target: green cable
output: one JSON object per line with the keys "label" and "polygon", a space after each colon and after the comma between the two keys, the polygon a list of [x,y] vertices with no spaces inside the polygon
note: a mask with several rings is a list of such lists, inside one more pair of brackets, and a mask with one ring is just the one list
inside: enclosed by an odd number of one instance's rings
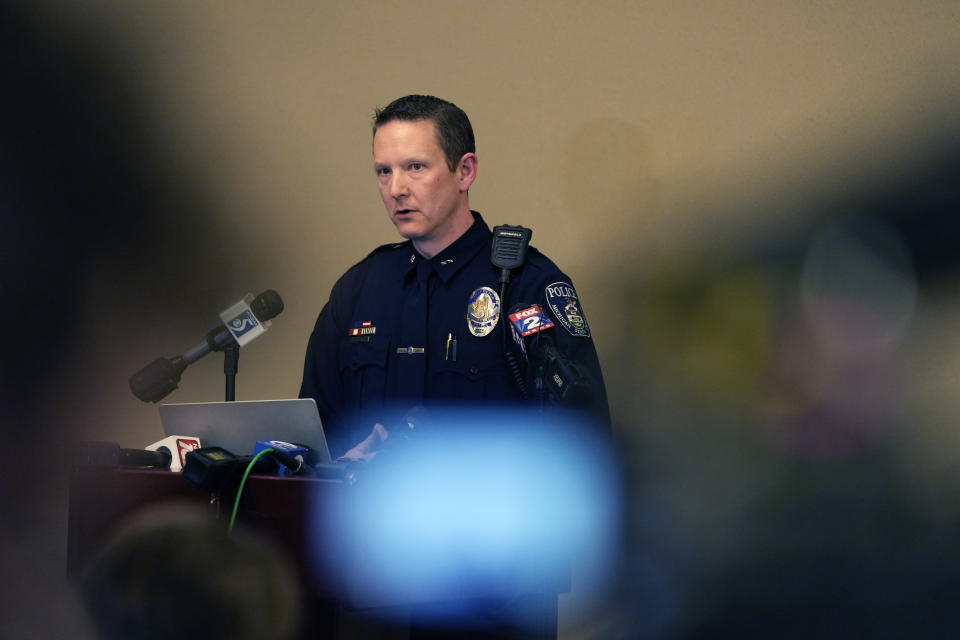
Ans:
{"label": "green cable", "polygon": [[247,466],[238,488],[232,513],[228,527],[228,534],[232,533],[238,511],[240,500],[245,483],[255,464],[263,455],[273,452],[273,448],[267,448],[256,454]]}

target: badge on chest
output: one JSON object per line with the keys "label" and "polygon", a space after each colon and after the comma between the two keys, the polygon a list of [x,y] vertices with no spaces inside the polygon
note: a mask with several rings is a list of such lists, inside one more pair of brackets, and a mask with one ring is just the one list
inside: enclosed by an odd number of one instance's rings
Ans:
{"label": "badge on chest", "polygon": [[474,336],[481,337],[489,335],[495,328],[499,319],[500,311],[500,300],[497,292],[488,287],[480,287],[472,292],[468,301],[467,314],[468,329]]}

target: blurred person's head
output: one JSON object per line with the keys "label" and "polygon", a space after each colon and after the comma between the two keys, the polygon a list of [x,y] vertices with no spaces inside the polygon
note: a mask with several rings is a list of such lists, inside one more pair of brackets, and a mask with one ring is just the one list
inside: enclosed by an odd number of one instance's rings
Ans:
{"label": "blurred person's head", "polygon": [[292,638],[298,629],[300,610],[298,582],[286,557],[268,541],[247,532],[237,531],[229,536],[222,523],[196,510],[161,507],[142,512],[119,530],[91,563],[80,586],[82,599],[101,638],[108,640],[136,640],[180,638],[250,640],[262,638]]}

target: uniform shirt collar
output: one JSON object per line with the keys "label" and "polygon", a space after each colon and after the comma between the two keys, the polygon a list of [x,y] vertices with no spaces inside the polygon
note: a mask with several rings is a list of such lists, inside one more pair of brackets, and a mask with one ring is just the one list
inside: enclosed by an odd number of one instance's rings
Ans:
{"label": "uniform shirt collar", "polygon": [[[479,212],[471,211],[474,218],[473,224],[456,240],[452,244],[428,261],[439,277],[446,283],[484,247],[490,238],[490,229],[483,219]],[[404,261],[398,270],[400,276],[405,276],[415,269],[417,262],[427,260],[417,253],[413,245],[408,243],[409,252],[400,252]]]}
{"label": "uniform shirt collar", "polygon": [[486,246],[490,238],[490,230],[480,214],[475,211],[471,211],[474,221],[469,229],[448,247],[435,256],[430,261],[439,277],[445,282],[447,282]]}
{"label": "uniform shirt collar", "polygon": [[414,249],[411,241],[408,240],[395,246],[399,247],[405,247],[405,250],[398,250],[396,254],[397,264],[396,273],[398,279],[402,279],[415,270],[418,262],[424,259]]}

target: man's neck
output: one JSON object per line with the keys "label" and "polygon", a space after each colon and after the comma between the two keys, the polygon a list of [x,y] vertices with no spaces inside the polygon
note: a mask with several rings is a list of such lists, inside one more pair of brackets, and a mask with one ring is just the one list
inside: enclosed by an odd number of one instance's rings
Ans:
{"label": "man's neck", "polygon": [[464,210],[458,212],[453,220],[449,230],[441,238],[425,239],[412,239],[412,243],[417,252],[426,259],[430,259],[437,255],[451,245],[465,233],[473,225],[474,219],[468,205]]}

